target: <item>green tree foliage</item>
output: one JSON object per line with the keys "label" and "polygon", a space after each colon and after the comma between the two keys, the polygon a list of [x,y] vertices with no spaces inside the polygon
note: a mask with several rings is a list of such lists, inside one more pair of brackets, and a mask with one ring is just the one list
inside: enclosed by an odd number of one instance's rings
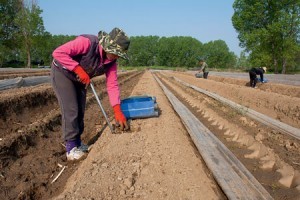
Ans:
{"label": "green tree foliage", "polygon": [[32,45],[31,52],[32,63],[36,63],[41,61],[42,59],[46,65],[47,64],[50,62],[49,57],[50,56],[52,52],[50,51],[53,49],[50,49],[52,41],[52,36],[49,32],[45,32],[43,33],[33,37],[33,41]]}
{"label": "green tree foliage", "polygon": [[14,21],[16,21],[15,22],[19,28],[19,35],[18,39],[22,44],[21,55],[25,57],[27,61],[27,67],[31,67],[31,56],[33,49],[33,45],[39,45],[38,43],[34,41],[35,37],[43,35],[45,30],[44,29],[43,21],[40,15],[42,11],[36,3],[32,1],[23,1],[23,5],[22,9],[18,12],[17,16]]}
{"label": "green tree foliage", "polygon": [[52,53],[55,48],[62,44],[75,38],[75,36],[61,35],[52,35],[44,30],[43,20],[39,15],[43,12],[34,1],[14,0],[0,0],[0,15],[1,19],[0,28],[0,67],[12,66],[9,64],[4,65],[4,63],[10,62],[22,63],[26,62],[26,66],[30,67],[32,63],[36,63],[42,60],[44,61],[46,65],[49,65],[52,59]]}
{"label": "green tree foliage", "polygon": [[[131,42],[128,54],[130,55],[130,61],[129,61],[131,66],[148,66],[155,65],[156,63],[156,51],[159,38],[158,36],[146,36],[148,37],[142,36],[138,36],[136,37],[132,37],[130,38]],[[128,61],[126,64],[129,65]]]}
{"label": "green tree foliage", "polygon": [[246,52],[244,51],[243,50],[240,54],[239,59],[238,57],[237,62],[236,64],[237,68],[245,70],[246,69],[250,67],[251,66],[249,60],[250,59],[246,56]]}
{"label": "green tree foliage", "polygon": [[215,40],[217,41],[212,41],[207,43],[203,45],[204,51],[203,57],[209,65],[210,67],[221,68],[232,68],[234,67],[236,63],[236,59],[237,59],[233,52],[230,52],[228,47],[226,43],[222,40]]}
{"label": "green tree foliage", "polygon": [[[0,64],[4,61],[17,60],[26,63],[26,67],[31,67],[31,63],[43,60],[46,65],[50,65],[52,58],[52,52],[59,46],[75,38],[75,36],[61,35],[52,35],[44,29],[43,21],[40,15],[42,11],[35,2],[34,0],[10,0],[6,1],[0,0],[1,4],[0,10],[8,15],[0,13],[4,20],[1,20],[0,38],[1,42],[0,48],[1,52],[5,52],[6,57],[1,60],[1,53],[0,58]],[[217,67],[221,67],[225,68],[234,66],[234,54],[230,52],[225,42],[221,40],[211,42],[204,44],[194,38],[186,36],[163,37],[153,36],[137,36],[131,38],[131,44],[128,52],[129,60],[119,59],[120,65],[137,67],[138,66],[158,66],[184,68],[193,68],[197,66],[199,56],[208,56],[207,64]],[[13,9],[19,5],[19,9]]]}
{"label": "green tree foliage", "polygon": [[128,52],[130,60],[128,61],[121,60],[118,62],[122,65],[135,66],[155,66],[178,67],[189,68],[197,66],[197,57],[203,53],[203,47],[202,43],[195,39],[191,37],[182,37],[184,36],[176,37],[168,37],[148,36],[139,36],[135,37],[130,37],[131,42],[130,47]]}
{"label": "green tree foliage", "polygon": [[32,48],[32,60],[34,61],[38,61],[43,60],[45,64],[49,66],[51,63],[53,58],[52,57],[52,52],[59,46],[69,41],[73,40],[77,36],[71,35],[73,36],[65,35],[51,35],[50,33],[46,32],[42,34],[44,35],[39,35],[34,37],[34,44]]}
{"label": "green tree foliage", "polygon": [[[19,45],[15,38],[18,31],[18,27],[14,22],[14,20],[22,6],[21,2],[18,0],[0,0],[0,17],[1,21],[0,26],[0,67],[2,66],[4,62],[8,62],[7,61],[16,59],[15,56],[15,50]],[[14,52],[14,54],[10,53],[7,52]]]}
{"label": "green tree foliage", "polygon": [[139,36],[137,37],[131,37],[130,40],[131,40],[130,47],[128,52],[130,59],[129,61],[120,60],[119,63],[122,65],[135,66],[161,66],[181,68],[193,68],[197,67],[198,61],[198,57],[207,58],[207,63],[211,66],[217,67],[228,68],[235,66],[236,62],[236,57],[233,52],[230,52],[228,47],[224,41],[220,40],[215,41],[203,44],[195,38],[179,36],[169,37],[147,36]]}
{"label": "green tree foliage", "polygon": [[[165,37],[160,38],[156,37],[156,43],[151,51],[152,59],[151,57],[151,62],[146,65],[151,66],[152,64],[160,66],[175,67],[194,67],[197,62],[197,55],[201,54],[202,44],[197,40],[191,37],[184,37],[170,37],[169,38]],[[141,47],[144,48],[146,44],[144,42]],[[129,48],[134,48],[133,46]]]}
{"label": "green tree foliage", "polygon": [[235,0],[233,5],[234,13],[232,20],[233,25],[239,34],[238,37],[240,41],[240,46],[245,48],[250,54],[249,58],[252,64],[271,67],[276,73],[281,69],[281,73],[286,73],[287,68],[293,68],[296,64],[295,58],[299,50],[300,22],[300,0],[284,0],[280,1],[276,0]]}

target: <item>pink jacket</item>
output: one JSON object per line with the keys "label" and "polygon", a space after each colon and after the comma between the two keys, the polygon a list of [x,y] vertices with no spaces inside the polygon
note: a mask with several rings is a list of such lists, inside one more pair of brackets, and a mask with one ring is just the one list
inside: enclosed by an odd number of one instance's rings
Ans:
{"label": "pink jacket", "polygon": [[[62,45],[55,49],[52,55],[54,59],[55,59],[61,63],[64,67],[71,71],[73,71],[75,67],[79,64],[79,63],[71,58],[74,56],[84,54],[88,52],[91,45],[90,42],[91,41],[87,38],[82,36],[78,36],[77,38]],[[113,106],[117,104],[120,104],[120,92],[117,79],[117,63],[114,64],[114,65],[109,68],[105,74],[106,76],[106,86],[111,106]],[[107,64],[113,61],[107,59],[103,60],[102,49],[101,45],[99,45],[99,48],[101,63],[106,64]]]}

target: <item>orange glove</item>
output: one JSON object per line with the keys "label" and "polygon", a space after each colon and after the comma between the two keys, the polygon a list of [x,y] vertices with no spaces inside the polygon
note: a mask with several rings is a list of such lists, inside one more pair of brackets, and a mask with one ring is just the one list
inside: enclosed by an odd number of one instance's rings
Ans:
{"label": "orange glove", "polygon": [[115,119],[117,123],[119,123],[121,130],[128,130],[129,128],[128,124],[127,123],[126,118],[123,113],[121,109],[120,104],[116,104],[118,105],[113,106],[114,113],[115,115]]}
{"label": "orange glove", "polygon": [[86,84],[84,85],[88,85],[90,82],[90,78],[89,76],[80,65],[79,65],[75,67],[73,71],[76,73],[77,77],[81,83]]}

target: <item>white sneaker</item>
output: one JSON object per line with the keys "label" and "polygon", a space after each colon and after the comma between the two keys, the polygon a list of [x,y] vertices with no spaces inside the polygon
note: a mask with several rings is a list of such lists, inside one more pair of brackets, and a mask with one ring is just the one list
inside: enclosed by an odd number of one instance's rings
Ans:
{"label": "white sneaker", "polygon": [[68,153],[67,151],[67,160],[71,161],[75,160],[79,160],[85,157],[86,156],[85,152],[84,152],[80,149],[76,147],[75,147]]}

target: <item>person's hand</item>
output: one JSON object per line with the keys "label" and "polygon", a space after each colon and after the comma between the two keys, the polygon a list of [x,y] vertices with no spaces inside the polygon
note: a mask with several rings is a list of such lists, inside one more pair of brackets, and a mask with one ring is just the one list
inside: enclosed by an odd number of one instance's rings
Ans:
{"label": "person's hand", "polygon": [[76,73],[78,80],[82,83],[86,85],[89,85],[90,81],[90,77],[89,76],[80,65],[79,65],[75,67],[73,71]]}
{"label": "person's hand", "polygon": [[114,114],[115,114],[115,118],[116,122],[120,125],[120,129],[122,130],[126,130],[125,131],[129,129],[129,126],[128,126],[126,118],[123,113],[121,109],[120,104],[116,104],[118,105],[113,106]]}

